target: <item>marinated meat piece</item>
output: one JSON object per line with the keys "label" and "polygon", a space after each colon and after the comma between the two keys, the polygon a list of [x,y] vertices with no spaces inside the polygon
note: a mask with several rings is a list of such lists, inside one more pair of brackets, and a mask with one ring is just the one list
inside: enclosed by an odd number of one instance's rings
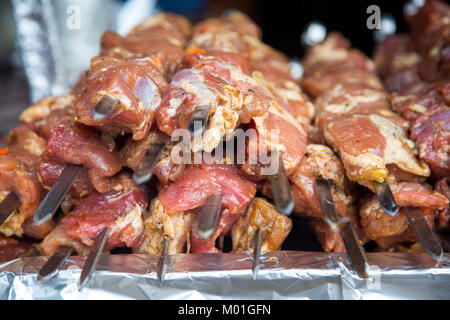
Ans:
{"label": "marinated meat piece", "polygon": [[67,235],[79,241],[88,246],[92,245],[94,237],[107,226],[110,232],[105,248],[110,249],[121,246],[136,247],[141,243],[143,234],[144,227],[142,217],[142,213],[148,205],[145,193],[134,184],[128,175],[122,176],[122,184],[116,187],[116,189],[110,192],[101,194],[96,192],[89,194],[76,208],[61,220],[64,225],[64,229]]}
{"label": "marinated meat piece", "polygon": [[[333,231],[324,220],[316,218],[311,219],[309,224],[315,233],[319,242],[322,246],[323,250],[327,252],[346,252],[345,244],[341,235],[339,231]],[[347,222],[352,223],[355,229],[358,238],[362,243],[366,240],[366,236],[364,231],[360,223],[358,215],[350,209],[346,214],[346,218],[343,218],[344,223]]]}
{"label": "marinated meat piece", "polygon": [[430,171],[427,165],[418,161],[415,156],[415,151],[413,142],[409,140],[403,130],[394,123],[387,119],[374,114],[370,115],[354,115],[350,117],[337,118],[327,123],[324,132],[324,136],[327,142],[339,153],[349,179],[364,185],[368,185],[368,181],[380,181],[387,178],[388,172],[386,165],[391,164],[397,165],[401,170],[421,176],[429,176]]}
{"label": "marinated meat piece", "polygon": [[161,13],[148,18],[136,26],[126,37],[122,37],[115,32],[109,31],[104,33],[101,40],[102,54],[127,59],[139,57],[154,57],[156,62],[160,63],[164,74],[170,78],[176,71],[184,54],[184,48],[188,39],[191,35],[191,25],[187,19],[178,15],[167,13]]}
{"label": "marinated meat piece", "polygon": [[70,106],[65,108],[60,108],[50,112],[45,118],[37,120],[33,122],[29,125],[32,130],[41,137],[48,141],[52,135],[52,130],[62,123],[66,121],[72,121],[75,119],[75,115],[74,111],[73,106]]}
{"label": "marinated meat piece", "polygon": [[[57,180],[64,170],[65,164],[60,163],[52,161],[48,156],[49,155],[44,154],[39,160],[37,164],[38,176],[42,186],[46,189],[50,189]],[[89,178],[88,169],[83,168],[78,174],[74,180],[71,187],[68,192],[69,195],[77,197],[83,197],[96,190],[91,183]]]}
{"label": "marinated meat piece", "polygon": [[35,246],[36,248],[42,255],[49,256],[53,255],[58,248],[62,246],[72,247],[78,255],[88,255],[89,247],[83,244],[75,239],[71,237],[65,232],[63,224],[59,224],[47,235],[43,241]]}
{"label": "marinated meat piece", "polygon": [[339,232],[334,231],[330,228],[326,222],[321,219],[314,218],[310,220],[309,224],[315,233],[320,244],[325,252],[346,252],[345,246],[342,237]]}
{"label": "marinated meat piece", "polygon": [[33,220],[35,219],[31,217],[24,221],[24,222],[22,226],[23,234],[24,235],[31,238],[36,239],[44,239],[53,229],[55,225],[54,221],[53,220],[49,220],[40,224],[38,224]]}
{"label": "marinated meat piece", "polygon": [[170,214],[192,210],[203,205],[208,197],[219,192],[223,192],[223,207],[229,210],[231,214],[237,214],[246,208],[255,195],[256,189],[255,185],[237,174],[237,169],[231,165],[221,164],[209,165],[203,164],[196,167],[189,167],[184,170],[180,178],[166,188],[162,189],[158,196],[162,203],[166,211]]}
{"label": "marinated meat piece", "polygon": [[163,96],[163,100],[155,115],[159,129],[170,136],[178,128],[187,129],[190,117],[196,106],[205,105],[211,105],[210,119],[206,130],[203,135],[192,147],[193,152],[201,150],[211,152],[222,140],[224,136],[233,132],[240,123],[248,123],[254,117],[263,115],[273,102],[272,97],[265,87],[260,85],[252,78],[244,74],[240,68],[218,57],[204,55],[199,53],[186,56],[183,61],[185,68],[177,73]]}
{"label": "marinated meat piece", "polygon": [[290,75],[290,71],[289,60],[282,54],[254,37],[230,31],[224,32],[216,32],[195,34],[189,45],[190,48],[200,48],[208,51],[209,54],[222,57],[227,61],[240,59],[235,56],[237,55],[248,62],[244,63],[239,63],[245,73],[251,75],[270,90],[276,100],[283,108],[294,116],[300,122],[308,125],[314,114],[314,107],[303,94],[300,88],[294,81]]}
{"label": "marinated meat piece", "polygon": [[299,86],[295,82],[285,79],[283,80],[280,75],[277,79],[268,82],[266,73],[262,73],[263,78],[259,72],[254,72],[253,77],[266,86],[270,91],[278,104],[283,110],[288,112],[297,122],[301,124],[305,132],[309,132],[310,128],[309,126],[314,115],[315,111],[314,106],[303,93]]}
{"label": "marinated meat piece", "polygon": [[45,140],[38,136],[25,125],[21,125],[10,133],[9,137],[8,146],[0,156],[0,200],[2,200],[7,196],[9,192],[13,191],[18,195],[20,202],[20,206],[5,222],[0,228],[0,232],[7,236],[15,235],[22,236],[24,232],[22,228],[23,223],[28,219],[32,217],[40,202],[43,192],[36,175],[36,171],[34,165],[37,160],[45,150]]}
{"label": "marinated meat piece", "polygon": [[19,239],[11,237],[6,237],[0,234],[0,263],[3,263],[21,257],[30,255],[32,252],[32,248],[33,242],[29,240],[25,239]]}
{"label": "marinated meat piece", "polygon": [[422,55],[423,59],[419,67],[419,72],[422,78],[428,82],[437,80],[448,76],[450,69],[450,5],[440,1],[428,0],[420,10],[415,14],[406,17],[407,23],[409,24],[411,40],[416,50]]}
{"label": "marinated meat piece", "polygon": [[[117,152],[111,152],[103,142],[100,133],[94,129],[72,121],[64,121],[52,130],[52,134],[47,143],[47,149],[42,159],[49,159],[51,163],[57,163],[61,164],[68,163],[83,166],[89,170],[89,176],[91,184],[100,192],[104,192],[108,190],[113,181],[101,181],[106,178],[112,177],[120,171],[122,167],[119,156]],[[45,174],[42,170],[40,173],[44,181],[50,181],[53,179],[45,178]],[[45,170],[46,163],[41,163],[40,167]]]}
{"label": "marinated meat piece", "polygon": [[[447,207],[439,211],[437,217],[436,221],[438,226],[442,228],[450,230],[450,206],[447,206]],[[435,188],[436,190],[450,200],[450,177],[448,177],[440,180],[436,183]]]}
{"label": "marinated meat piece", "polygon": [[442,80],[442,81],[431,83],[420,82],[398,93],[394,93],[392,96],[392,104],[394,111],[398,112],[406,119],[411,121],[415,120],[436,104],[445,104],[450,105],[450,80]]}
{"label": "marinated meat piece", "polygon": [[[162,133],[158,130],[152,130],[148,136],[144,139],[139,141],[135,141],[130,138],[127,140],[120,151],[120,156],[124,164],[128,167],[134,170],[139,166],[147,150],[154,144],[163,144],[171,140],[168,136]],[[176,163],[174,162],[171,154],[174,147],[178,142],[174,141],[169,143],[163,151],[159,161],[152,172],[158,177],[159,182],[165,185],[178,179],[184,169],[185,165],[184,163]]]}
{"label": "marinated meat piece", "polygon": [[234,225],[232,230],[233,252],[253,252],[255,245],[255,240],[258,230],[261,229],[263,233],[263,241],[261,247],[261,253],[280,250],[283,243],[292,229],[292,223],[291,219],[278,212],[275,207],[262,198],[255,198],[245,213],[238,220]]}
{"label": "marinated meat piece", "polygon": [[420,55],[413,51],[409,36],[405,34],[397,34],[389,37],[383,42],[380,43],[376,46],[374,54],[374,60],[378,74],[382,79],[387,90],[391,92],[399,92],[421,81],[418,71],[418,66],[421,60]]}
{"label": "marinated meat piece", "polygon": [[262,33],[259,27],[244,14],[238,11],[232,11],[232,12],[221,17],[217,18],[208,19],[196,25],[194,29],[194,34],[217,33],[227,31],[232,31],[236,32],[240,34],[247,35],[257,38],[261,38]]}
{"label": "marinated meat piece", "polygon": [[340,161],[328,147],[321,145],[316,145],[312,144],[308,145],[306,154],[300,164],[289,178],[291,182],[291,190],[296,189],[297,192],[292,192],[295,206],[294,212],[304,215],[311,216],[322,217],[316,186],[316,181],[318,177],[331,181],[333,197],[338,211],[341,216],[346,215],[346,208],[352,198],[345,193],[344,176],[344,168]]}
{"label": "marinated meat piece", "polygon": [[189,241],[192,224],[195,216],[193,212],[180,212],[172,214],[168,214],[159,198],[155,198],[151,204],[150,215],[144,219],[144,239],[142,243],[135,251],[139,253],[156,254],[161,254],[164,238],[167,238],[169,242],[168,253],[172,254],[188,252],[190,247]]}
{"label": "marinated meat piece", "polygon": [[236,222],[242,215],[244,213],[245,209],[238,213],[232,213],[227,209],[222,211],[219,219],[217,228],[213,235],[209,239],[205,240],[200,239],[196,234],[192,232],[190,241],[192,253],[217,253],[221,252],[216,246],[216,241],[219,236],[223,236],[227,235]]}
{"label": "marinated meat piece", "polygon": [[377,45],[374,51],[373,58],[378,75],[384,80],[391,74],[396,73],[406,68],[414,67],[421,60],[420,55],[414,52],[412,44],[408,35],[406,34],[396,34],[388,37],[382,42]]}
{"label": "marinated meat piece", "polygon": [[302,81],[302,86],[306,93],[315,98],[332,89],[338,84],[345,86],[358,83],[374,89],[382,89],[381,84],[374,73],[374,66],[372,62],[360,52],[350,48],[350,43],[341,35],[337,33],[331,33],[325,41],[308,49],[303,62],[305,72]]}
{"label": "marinated meat piece", "polygon": [[358,69],[346,67],[339,64],[333,69],[325,68],[314,73],[309,76],[305,76],[302,81],[302,86],[306,93],[315,98],[326,92],[330,91],[332,89],[338,84],[344,85],[361,84],[374,89],[382,89],[382,86],[377,78],[374,74]]}
{"label": "marinated meat piece", "polygon": [[338,83],[334,88],[318,97],[315,102],[318,116],[315,121],[316,125],[323,131],[324,126],[332,119],[343,115],[348,116],[359,114],[364,115],[376,114],[393,122],[402,128],[407,131],[409,127],[409,122],[405,120],[391,110],[390,95],[383,90],[371,88],[359,83],[344,85]]}
{"label": "marinated meat piece", "polygon": [[256,134],[250,134],[246,150],[246,163],[241,166],[240,172],[253,180],[257,181],[266,178],[261,170],[265,166],[273,167],[273,163],[265,163],[271,158],[266,155],[276,151],[282,154],[283,165],[287,175],[291,174],[300,162],[306,151],[306,143],[307,137],[302,125],[293,118],[287,111],[274,104],[263,116],[254,118],[250,128],[256,130]]}
{"label": "marinated meat piece", "polygon": [[53,111],[66,108],[72,105],[75,99],[75,95],[70,94],[62,96],[45,98],[41,100],[35,104],[23,111],[19,119],[23,122],[28,124],[36,121],[41,120],[49,116]]}
{"label": "marinated meat piece", "polygon": [[[221,235],[227,234],[234,223],[240,216],[254,197],[256,190],[255,185],[241,177],[237,174],[237,170],[233,165],[219,164],[209,165],[204,164],[194,167],[187,167],[175,182],[162,189],[152,204],[151,216],[146,221],[146,228],[147,239],[143,245],[144,250],[156,251],[160,250],[164,234],[169,237],[169,243],[173,240],[172,246],[178,250],[183,250],[185,241],[189,240],[187,247],[192,253],[219,252],[215,245],[216,239]],[[195,234],[190,235],[190,229],[186,227],[191,225],[195,209],[199,210],[208,197],[221,191],[223,196],[221,213],[216,231],[208,240],[199,239]],[[178,223],[185,229],[174,232],[172,225]],[[159,234],[154,241],[150,238],[150,234]],[[153,249],[144,249],[148,247]]]}
{"label": "marinated meat piece", "polygon": [[[402,236],[397,239],[403,239],[406,234],[410,238],[409,233],[402,235],[408,228],[408,221],[406,216],[402,211],[402,207],[417,207],[422,208],[422,212],[426,215],[430,215],[434,218],[434,214],[436,210],[440,210],[448,206],[448,200],[441,194],[432,191],[430,187],[416,183],[405,182],[391,186],[394,197],[400,209],[399,213],[395,216],[391,216],[383,211],[374,195],[369,195],[364,201],[359,212],[361,219],[361,223],[368,237],[384,247],[388,246],[383,242],[383,238],[397,236]],[[416,235],[413,233],[411,237]]]}
{"label": "marinated meat piece", "polygon": [[450,107],[443,105],[435,105],[416,120],[411,127],[411,139],[414,141],[419,152],[419,157],[427,162],[431,169],[434,176],[439,177],[450,176]]}
{"label": "marinated meat piece", "polygon": [[[167,86],[167,83],[160,69],[150,57],[124,60],[111,57],[99,56],[92,59],[91,68],[75,104],[75,109],[78,120],[85,125],[98,127],[103,130],[115,134],[132,133],[135,140],[141,140],[147,136],[153,122],[154,112],[161,102],[161,97]],[[119,101],[112,114],[105,120],[96,120],[92,111],[105,95],[115,98]]]}

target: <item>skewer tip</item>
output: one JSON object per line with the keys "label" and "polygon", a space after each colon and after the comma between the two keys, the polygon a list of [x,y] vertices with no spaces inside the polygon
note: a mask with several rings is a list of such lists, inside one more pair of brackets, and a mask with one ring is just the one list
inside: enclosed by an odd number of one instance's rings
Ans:
{"label": "skewer tip", "polygon": [[393,195],[390,187],[387,181],[383,179],[383,182],[379,182],[373,181],[372,183],[379,202],[382,209],[387,213],[392,216],[396,216],[399,211],[399,209]]}

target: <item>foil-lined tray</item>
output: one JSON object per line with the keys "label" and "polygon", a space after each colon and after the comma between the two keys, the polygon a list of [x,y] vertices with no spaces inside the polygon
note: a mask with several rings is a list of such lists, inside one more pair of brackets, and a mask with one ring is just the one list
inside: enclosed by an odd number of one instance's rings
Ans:
{"label": "foil-lined tray", "polygon": [[323,300],[352,299],[450,299],[450,254],[444,254],[443,262],[438,268],[426,254],[416,253],[368,253],[370,268],[368,280],[360,278],[353,272],[346,254],[315,252],[283,251],[263,254],[261,258],[261,268],[256,279],[253,278],[251,270],[253,258],[248,254],[181,254],[169,256],[168,271],[163,282],[157,280],[157,267],[159,256],[155,255],[123,254],[103,255],[100,259],[97,269],[84,289],[78,291],[78,280],[86,257],[72,256],[66,267],[52,280],[42,283],[37,282],[37,273],[46,261],[47,257],[31,257],[16,259],[0,266],[0,299],[177,299],[319,299]]}

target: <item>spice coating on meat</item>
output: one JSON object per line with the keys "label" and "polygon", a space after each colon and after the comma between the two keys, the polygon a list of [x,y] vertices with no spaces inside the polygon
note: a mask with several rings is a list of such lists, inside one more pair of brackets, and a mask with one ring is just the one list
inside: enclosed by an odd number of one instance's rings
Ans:
{"label": "spice coating on meat", "polygon": [[232,230],[233,252],[253,252],[255,245],[256,234],[258,230],[262,230],[263,234],[263,240],[261,246],[261,253],[281,250],[282,245],[292,228],[292,223],[291,219],[278,212],[274,206],[262,198],[255,198],[245,213],[239,217]]}
{"label": "spice coating on meat", "polygon": [[[409,227],[407,216],[402,211],[402,207],[415,207],[422,208],[422,212],[426,215],[431,215],[430,223],[434,218],[434,213],[438,210],[445,208],[448,204],[448,200],[443,195],[433,191],[429,186],[408,182],[403,182],[392,186],[392,191],[395,199],[400,209],[399,213],[395,216],[391,216],[383,211],[380,207],[379,203],[373,195],[369,195],[364,201],[359,212],[361,219],[361,223],[368,237],[373,240],[377,241],[380,245],[384,246],[383,238],[401,236]],[[413,232],[407,239],[415,238]]]}
{"label": "spice coating on meat", "polygon": [[96,192],[91,193],[66,216],[61,220],[64,225],[64,229],[67,235],[79,241],[88,246],[92,245],[94,237],[107,226],[110,233],[106,245],[107,249],[123,246],[134,247],[138,246],[142,240],[143,227],[142,212],[147,208],[147,198],[144,192],[133,184],[130,178],[125,176],[119,189],[106,193],[101,194]]}

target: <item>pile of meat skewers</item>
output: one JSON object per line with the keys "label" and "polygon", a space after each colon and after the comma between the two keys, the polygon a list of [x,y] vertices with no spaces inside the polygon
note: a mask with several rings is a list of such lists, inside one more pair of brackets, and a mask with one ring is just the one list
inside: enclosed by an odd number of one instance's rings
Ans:
{"label": "pile of meat skewers", "polygon": [[[101,53],[92,59],[90,67],[68,95],[44,99],[23,112],[20,125],[6,137],[6,147],[0,150],[0,200],[14,210],[1,225],[3,261],[22,255],[51,255],[60,247],[71,247],[77,254],[86,255],[100,231],[109,229],[105,250],[128,246],[134,253],[161,254],[166,246],[167,253],[223,253],[223,237],[231,236],[232,252],[253,252],[261,236],[261,252],[278,251],[293,227],[289,212],[307,218],[324,251],[346,252],[345,241],[338,230],[331,228],[323,209],[317,183],[327,180],[340,221],[355,226],[357,237],[362,243],[372,239],[384,250],[421,250],[417,237],[404,211],[417,207],[431,226],[450,229],[449,194],[450,99],[448,95],[449,56],[448,6],[430,0],[416,15],[408,17],[412,35],[397,35],[379,45],[373,61],[357,50],[340,34],[332,33],[321,43],[309,48],[303,62],[305,73],[300,83],[291,77],[288,57],[261,42],[261,30],[242,13],[235,12],[191,26],[183,17],[171,14],[160,14],[145,20],[124,37],[108,30],[101,38]],[[72,175],[65,194],[56,205],[57,214],[43,214],[46,218],[37,223],[34,217],[58,184],[68,176]],[[218,216],[213,231],[204,238],[199,231],[202,214],[211,201],[216,201]],[[391,215],[380,203],[380,185],[389,187],[400,212]],[[240,151],[244,151],[241,162],[236,163],[237,154],[218,156],[240,135],[251,131]],[[187,141],[173,138],[182,130],[191,132],[192,119],[203,113],[203,128]],[[278,171],[268,175],[267,163],[250,159],[262,151],[278,163]],[[193,161],[198,153],[215,156],[216,162]],[[430,12],[444,13],[441,24],[429,20]],[[180,151],[192,161],[176,162],[172,156]],[[274,177],[286,177],[285,189]]]}

